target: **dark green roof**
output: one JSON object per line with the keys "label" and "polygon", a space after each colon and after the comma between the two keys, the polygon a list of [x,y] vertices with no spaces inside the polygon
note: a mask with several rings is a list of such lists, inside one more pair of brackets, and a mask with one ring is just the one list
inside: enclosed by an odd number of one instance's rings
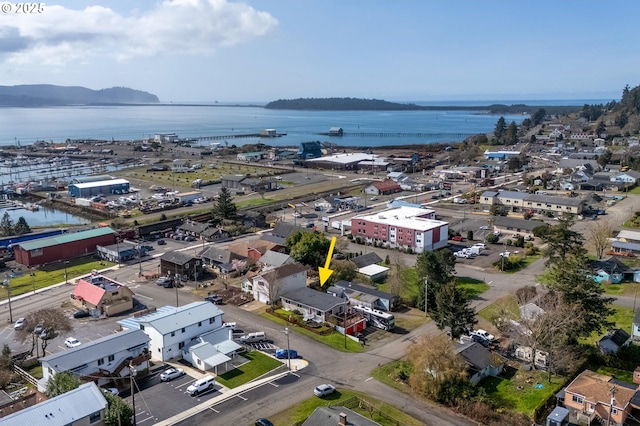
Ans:
{"label": "dark green roof", "polygon": [[102,227],[78,232],[68,233],[46,238],[23,242],[18,244],[22,249],[28,251],[48,247],[59,245],[104,235],[114,234],[114,231],[109,227]]}

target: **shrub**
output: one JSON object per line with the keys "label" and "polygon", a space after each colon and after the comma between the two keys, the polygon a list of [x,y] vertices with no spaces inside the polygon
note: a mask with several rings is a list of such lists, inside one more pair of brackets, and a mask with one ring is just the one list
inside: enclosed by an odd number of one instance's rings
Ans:
{"label": "shrub", "polygon": [[468,230],[470,231],[467,231],[467,240],[472,241],[473,241],[474,234],[472,230]]}
{"label": "shrub", "polygon": [[533,216],[533,214],[529,212],[525,212],[523,216],[524,219],[526,220],[530,220]]}
{"label": "shrub", "polygon": [[525,241],[523,236],[519,236],[516,240],[514,244],[517,247],[524,247]]}
{"label": "shrub", "polygon": [[498,242],[499,238],[498,236],[492,233],[488,235],[487,234],[486,241],[489,244],[494,244]]}
{"label": "shrub", "polygon": [[506,240],[506,245],[508,246],[512,246],[513,244],[513,240],[509,239]]}

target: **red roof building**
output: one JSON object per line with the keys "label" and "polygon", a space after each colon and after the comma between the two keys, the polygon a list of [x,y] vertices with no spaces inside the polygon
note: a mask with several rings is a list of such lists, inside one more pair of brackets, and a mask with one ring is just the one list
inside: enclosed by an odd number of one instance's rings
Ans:
{"label": "red roof building", "polygon": [[373,195],[387,195],[403,191],[398,183],[390,179],[387,179],[383,181],[374,182],[370,185],[365,188],[364,191],[366,194]]}
{"label": "red roof building", "polygon": [[95,310],[99,310],[100,314],[113,315],[133,309],[133,299],[134,293],[130,288],[108,278],[100,275],[94,275],[83,279],[79,279],[71,295],[71,299],[75,302],[76,305],[84,309]]}

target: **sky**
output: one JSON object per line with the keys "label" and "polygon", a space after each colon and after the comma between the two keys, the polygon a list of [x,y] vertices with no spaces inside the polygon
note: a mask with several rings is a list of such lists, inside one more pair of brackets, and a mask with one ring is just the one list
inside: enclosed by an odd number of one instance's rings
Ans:
{"label": "sky", "polygon": [[15,13],[18,2],[2,3],[0,14],[0,85],[49,84],[97,89],[122,86],[157,94],[161,102],[258,102],[305,97],[351,97],[403,101],[586,99],[619,99],[624,85],[640,85],[640,32],[637,28],[640,2],[625,0],[295,0],[111,0],[55,0],[45,3],[41,13]]}

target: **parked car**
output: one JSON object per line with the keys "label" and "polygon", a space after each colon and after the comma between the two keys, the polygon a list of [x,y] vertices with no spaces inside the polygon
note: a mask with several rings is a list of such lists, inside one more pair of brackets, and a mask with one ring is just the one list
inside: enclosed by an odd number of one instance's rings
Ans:
{"label": "parked car", "polygon": [[191,396],[195,396],[205,391],[213,389],[215,384],[215,380],[213,376],[207,375],[197,380],[191,385],[187,389],[187,393]]}
{"label": "parked car", "polygon": [[453,241],[457,241],[460,242],[464,241],[464,238],[461,236],[453,236],[452,239]]}
{"label": "parked car", "polygon": [[177,378],[181,377],[186,374],[185,373],[183,369],[179,368],[170,368],[161,373],[160,378],[161,381],[166,382],[170,381]]}
{"label": "parked car", "polygon": [[483,250],[485,250],[487,248],[486,244],[482,243],[476,243],[475,242],[474,247],[478,247]]}
{"label": "parked car", "polygon": [[324,384],[317,386],[314,390],[314,395],[318,397],[322,397],[333,393],[337,390],[336,389],[333,385],[329,384]]}
{"label": "parked car", "polygon": [[73,337],[70,337],[66,339],[64,343],[66,347],[73,348],[80,346],[81,344],[81,342],[77,339]]}
{"label": "parked car", "polygon": [[80,310],[73,313],[73,317],[77,319],[78,318],[85,318],[90,316],[90,311],[88,310]]}
{"label": "parked car", "polygon": [[508,251],[504,251],[506,252],[502,252],[498,255],[500,255],[500,257],[508,258],[509,257],[511,253]]}
{"label": "parked car", "polygon": [[169,286],[170,287],[171,286],[173,282],[173,278],[169,277],[160,277],[156,282],[157,285],[161,286],[165,286],[165,287]]}
{"label": "parked car", "polygon": [[274,424],[269,420],[265,418],[257,418],[255,422],[255,426],[274,426]]}
{"label": "parked car", "polygon": [[106,393],[116,396],[119,394],[119,390],[116,388],[102,388],[102,390],[105,394]]}
{"label": "parked car", "polygon": [[378,199],[378,197],[374,196],[373,198],[372,196],[370,200],[373,201],[377,201]]}
{"label": "parked car", "polygon": [[42,323],[38,324],[37,324],[33,331],[34,334],[38,334],[42,333],[43,329],[44,328]]}
{"label": "parked car", "polygon": [[490,342],[486,339],[478,335],[474,334],[470,336],[471,337],[473,341],[479,343],[483,346],[488,348],[489,347],[491,346],[491,342]]}
{"label": "parked car", "polygon": [[278,359],[293,359],[298,358],[298,354],[296,350],[288,349],[280,349],[275,352],[275,357]]}
{"label": "parked car", "polygon": [[257,332],[251,333],[241,336],[240,336],[239,340],[243,343],[263,343],[266,339],[267,341],[265,332],[260,331],[262,332]]}
{"label": "parked car", "polygon": [[294,218],[301,218],[302,216],[302,214],[298,212],[294,212],[293,215]]}
{"label": "parked car", "polygon": [[489,230],[489,226],[485,225],[481,226],[480,225],[479,230]]}
{"label": "parked car", "polygon": [[17,330],[21,329],[24,325],[25,321],[25,318],[21,318],[23,317],[19,318],[18,319],[14,324],[14,329]]}
{"label": "parked car", "polygon": [[223,300],[220,296],[213,294],[214,295],[208,295],[203,299],[217,305],[223,304]]}
{"label": "parked car", "polygon": [[472,336],[475,335],[479,336],[491,342],[494,340],[495,340],[495,336],[482,329],[477,329],[479,330],[472,331],[471,334]]}

